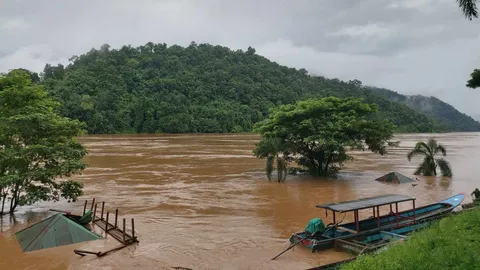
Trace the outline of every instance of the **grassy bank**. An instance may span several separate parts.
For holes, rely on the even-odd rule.
[[[480,209],[476,209],[440,220],[427,229],[423,230],[411,235],[410,239],[403,243],[395,243],[387,250],[377,255],[368,255],[362,256],[354,262],[345,265],[340,269],[345,270],[362,270],[387,269],[391,270],[398,269],[471,269],[480,269],[480,254],[478,251],[480,247]]]

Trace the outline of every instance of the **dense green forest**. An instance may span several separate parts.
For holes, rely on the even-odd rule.
[[[250,46],[246,51],[192,42],[187,48],[176,45],[156,44],[150,42],[140,47],[123,46],[119,49],[111,49],[109,45],[104,45],[85,54],[71,57],[69,66],[47,64],[40,76],[31,74],[32,81],[40,81],[51,95],[63,104],[60,112],[65,116],[87,122],[88,133],[150,133],[157,132],[174,133],[197,132],[250,132],[253,124],[265,118],[270,108],[283,104],[292,104],[296,101],[310,98],[331,96],[342,97],[362,97],[366,102],[378,104],[380,108],[377,117],[390,120],[396,125],[399,132],[476,131],[480,130],[480,124],[443,103],[438,103],[439,108],[433,109],[412,106],[407,102],[396,102],[384,91],[363,86],[359,80],[344,82],[340,80],[308,75],[306,70],[284,67],[257,54]]]

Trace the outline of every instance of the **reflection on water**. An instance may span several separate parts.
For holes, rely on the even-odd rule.
[[[445,146],[455,175],[451,178],[417,176],[420,181],[417,186],[379,183],[373,180],[390,171],[397,171],[410,177],[420,160],[407,161],[406,153],[419,140],[428,140],[429,134],[399,135],[400,147],[383,157],[366,152],[354,152],[355,161],[348,163],[337,180],[317,179],[306,176],[290,176],[284,184],[266,181],[263,171],[264,161],[255,159],[250,153],[259,137],[252,135],[197,135],[157,136],[147,135],[89,136],[80,138],[90,152],[87,161],[90,166],[79,179],[84,182],[86,195],[76,203],[47,203],[21,208],[14,217],[4,216],[1,221],[0,252],[0,269],[91,269],[170,269],[171,265],[196,269],[303,269],[316,265],[344,259],[350,256],[341,252],[329,251],[313,254],[301,247],[289,251],[274,261],[269,260],[287,247],[290,234],[303,229],[311,218],[320,217],[327,223],[331,222],[331,216],[325,216],[325,212],[314,206],[320,203],[347,200],[389,193],[399,193],[417,196],[417,205],[429,204],[459,192],[470,192],[480,184],[476,177],[480,171],[477,165],[480,160],[480,134],[476,133],[434,135]],[[13,233],[50,215],[49,208],[80,212],[83,208],[83,200],[94,198],[106,202],[106,212],[119,208],[121,217],[135,218],[140,244],[99,259],[89,256],[81,258],[73,254],[73,248],[104,250],[118,243],[108,239],[23,254]],[[343,222],[352,221],[353,217],[347,213]],[[372,214],[364,210],[362,216],[366,217]],[[410,204],[402,204],[401,209],[409,208]]]

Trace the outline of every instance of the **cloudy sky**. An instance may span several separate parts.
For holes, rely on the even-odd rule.
[[[93,47],[98,48],[106,42],[115,48],[125,44],[140,45],[149,41],[185,45],[191,42],[217,44],[243,49],[252,46],[262,55],[281,64],[299,68],[305,68],[311,73],[344,80],[359,79],[365,84],[388,88],[401,93],[431,95],[438,97],[463,112],[480,117],[480,90],[466,89],[465,84],[473,68],[480,68],[480,19],[469,21],[465,19],[453,0],[214,0],[0,0],[0,73],[19,66],[40,72],[46,63],[67,63],[72,55],[85,53]]]

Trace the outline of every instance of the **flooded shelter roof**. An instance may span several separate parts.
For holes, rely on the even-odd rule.
[[[23,251],[25,252],[73,244],[93,240],[101,239],[102,237],[95,234],[62,214],[57,214],[50,217],[28,227],[20,231],[16,232],[16,237]]]
[[[414,182],[414,180],[397,172],[391,172],[387,174],[376,179],[374,180],[378,181],[394,183],[405,183]]]
[[[338,212],[347,212],[355,210],[358,210],[395,203],[413,200],[415,200],[415,197],[399,194],[387,194],[383,195],[354,200],[342,202],[325,204],[317,205],[316,207],[330,210]]]

